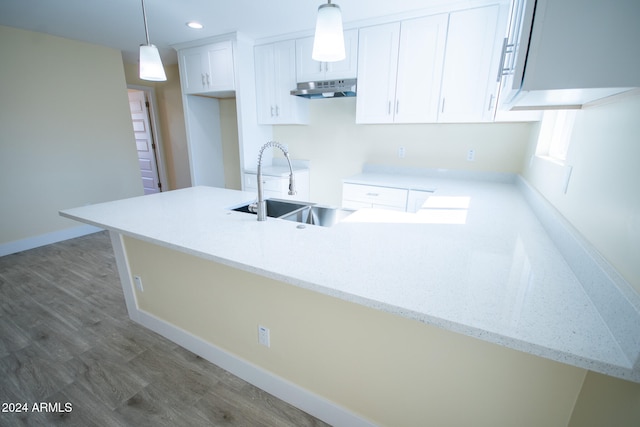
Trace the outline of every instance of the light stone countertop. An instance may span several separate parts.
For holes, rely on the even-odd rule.
[[[640,371],[633,366],[636,360],[619,341],[551,239],[516,185],[510,182],[423,177],[442,200],[466,200],[468,207],[424,209],[416,214],[368,209],[360,210],[331,228],[308,225],[300,230],[295,222],[269,218],[266,222],[257,222],[255,216],[229,209],[254,201],[256,194],[210,187],[196,187],[65,210],[63,216],[328,295],[543,357],[640,383]],[[625,327],[638,335],[635,317]]]

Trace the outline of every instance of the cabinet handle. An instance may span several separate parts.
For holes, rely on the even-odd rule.
[[[375,193],[369,192],[370,193],[366,193],[366,196],[375,197],[379,196],[379,193]]]
[[[388,101],[388,115],[391,115],[391,101]]]
[[[488,107],[488,111],[491,111],[493,108],[493,102],[495,98],[496,97],[492,94],[491,93]]]
[[[270,113],[271,117],[274,117],[274,108],[272,105],[270,108]]]
[[[319,62],[319,72],[322,72],[323,70],[323,63],[321,62]]]
[[[276,117],[279,117],[279,106],[277,105],[276,104],[275,109]]]
[[[210,86],[210,77],[209,73],[206,73],[207,88],[208,87]]]
[[[441,112],[444,113],[445,107],[445,99],[443,96],[442,103]]]
[[[202,86],[205,87],[205,77],[204,73],[201,73]]]
[[[399,111],[399,100],[396,100],[396,105],[395,114],[398,115]]]
[[[507,53],[513,53],[516,45],[508,43],[508,38],[503,38],[503,44],[502,48],[501,55],[497,77],[497,82],[499,83],[502,77],[513,73],[512,68],[505,65],[506,61],[506,57]]]

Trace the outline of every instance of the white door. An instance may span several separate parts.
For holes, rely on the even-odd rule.
[[[128,89],[129,102],[138,156],[139,165],[144,189],[144,194],[151,194],[161,192],[161,185],[158,172],[158,165],[155,152],[156,146],[150,124],[149,111],[144,91]]]

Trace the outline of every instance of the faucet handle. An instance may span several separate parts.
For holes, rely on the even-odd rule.
[[[293,195],[297,194],[295,187],[294,175],[292,172],[289,176],[289,188],[288,195]]]

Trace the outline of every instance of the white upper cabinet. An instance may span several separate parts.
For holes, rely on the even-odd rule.
[[[509,36],[506,44],[503,64],[504,72],[501,107],[507,109],[515,107],[535,109],[556,108],[577,108],[586,103],[618,93],[633,87],[640,87],[640,15],[640,1],[628,0],[612,2],[604,0],[515,0]]]
[[[358,55],[358,64],[356,110],[356,123],[391,123],[395,120],[391,104],[395,104],[395,86],[397,74],[397,65],[399,46],[400,22],[360,29]]]
[[[453,12],[450,15],[443,75],[439,117],[439,122],[477,122],[493,120],[498,91],[497,77],[501,43],[505,27],[506,13],[501,13],[499,4],[485,7]]]
[[[223,96],[232,96],[235,89],[233,50],[231,40],[208,45],[180,50],[179,55],[183,90],[184,94],[219,94]]]
[[[358,60],[358,92],[356,116],[356,123],[422,123],[445,122],[480,122],[493,120],[498,91],[497,74],[501,43],[506,28],[507,8],[503,3],[431,16],[360,29]]]
[[[356,117],[356,123],[418,123],[435,122],[437,118],[442,70],[446,39],[447,15],[444,14],[360,29],[359,55],[358,90]]]
[[[296,68],[297,82],[304,82],[356,78],[357,68],[358,29],[346,30],[344,34],[345,42],[345,50],[346,56],[344,60],[335,62],[320,62],[312,59],[312,54],[314,37],[301,38],[296,40]]]
[[[501,43],[506,25],[506,7],[497,4],[488,6],[371,27],[361,29],[358,53],[358,95],[356,110],[356,123],[424,123],[447,122],[480,122],[493,120],[498,91],[497,77]]]
[[[308,99],[290,95],[290,91],[296,87],[295,68],[295,40],[289,40],[280,42],[254,47],[256,83],[257,116],[259,124],[308,124]]]
[[[398,71],[396,85],[396,96],[394,108],[394,122],[399,123],[414,123],[435,122],[438,117],[438,111],[447,29],[447,14],[442,14],[419,19],[415,19],[402,22],[401,27],[399,56],[398,61]]]

